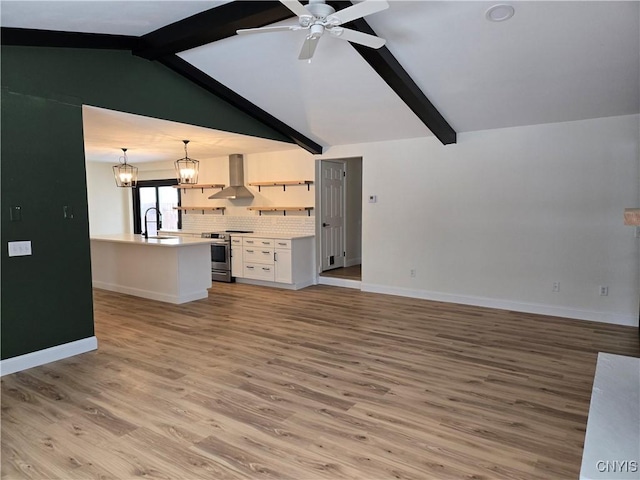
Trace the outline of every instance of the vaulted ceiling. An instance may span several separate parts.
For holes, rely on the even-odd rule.
[[[311,62],[297,60],[305,32],[286,32],[246,36],[233,35],[237,27],[296,24],[294,16],[278,2],[168,1],[1,1],[2,42],[21,43],[38,35],[30,29],[119,35],[100,40],[107,46],[118,37],[122,48],[131,48],[135,54],[164,63],[207,88],[226,94],[266,122],[281,122],[281,127],[296,142],[311,151],[323,147],[436,135],[444,144],[455,141],[455,133],[516,126],[639,113],[640,109],[640,3],[636,1],[512,1],[516,14],[506,22],[488,22],[484,13],[497,2],[473,1],[390,1],[390,8],[351,25],[352,29],[369,30],[388,41],[383,49],[375,51],[324,35]],[[338,10],[349,6],[350,2],[331,2]],[[45,36],[34,45],[58,37]]]

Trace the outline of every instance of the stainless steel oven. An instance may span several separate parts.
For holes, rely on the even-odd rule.
[[[213,232],[214,233],[202,233],[202,238],[211,238],[211,266],[212,280],[214,281],[227,282],[232,282],[233,278],[231,274],[231,249],[230,234]]]

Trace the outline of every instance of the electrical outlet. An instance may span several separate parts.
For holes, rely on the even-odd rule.
[[[415,278],[416,276],[416,271],[415,269],[411,269],[410,272],[410,276],[411,278]]]
[[[9,257],[23,256],[27,256],[32,255],[31,241],[17,241],[13,242],[8,242],[8,253]]]
[[[552,292],[554,292],[556,293],[560,291],[560,282],[558,281],[554,281],[552,285]]]
[[[600,286],[599,289],[599,295],[602,296],[608,296],[608,286]]]

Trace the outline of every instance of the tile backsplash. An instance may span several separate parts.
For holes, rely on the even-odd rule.
[[[223,231],[228,229],[235,230],[249,230],[259,233],[296,234],[297,235],[315,235],[315,216],[289,215],[236,216],[215,214],[201,214],[196,211],[182,216],[182,229],[186,231],[207,232]]]

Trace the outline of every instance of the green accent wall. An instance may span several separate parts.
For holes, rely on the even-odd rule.
[[[1,50],[2,85],[1,125],[1,358],[5,359],[89,337],[94,333],[87,195],[81,108],[83,104],[276,140],[292,141],[160,64],[135,57],[125,51],[3,46]],[[8,257],[8,241],[31,240],[33,255],[21,257]],[[21,221],[12,221],[10,211],[13,206],[21,206]],[[73,218],[64,218],[64,206],[72,208]]]

